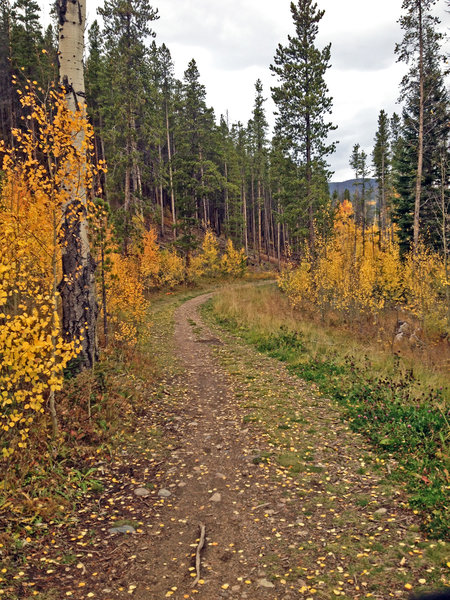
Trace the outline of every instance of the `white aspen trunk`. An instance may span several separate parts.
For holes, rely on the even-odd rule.
[[[97,306],[95,288],[95,263],[90,252],[86,206],[87,202],[83,168],[79,180],[72,185],[70,201],[63,207],[62,244],[62,265],[63,277],[59,287],[62,300],[62,328],[65,339],[79,342],[81,347],[76,368],[92,368],[98,357],[97,330]],[[86,112],[83,62],[85,21],[86,9],[85,0],[58,0],[57,8],[59,21],[59,52],[60,84],[64,86],[69,110]],[[74,145],[79,152],[83,152],[84,132],[80,131],[74,138]]]

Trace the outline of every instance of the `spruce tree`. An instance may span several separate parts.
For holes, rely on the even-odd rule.
[[[42,38],[42,32],[40,22],[40,8],[38,3],[34,0],[17,0],[12,4],[11,15],[12,19],[11,36],[11,60],[13,67],[17,72],[22,71],[28,79],[37,77],[39,70],[38,66],[40,58],[39,53],[41,48]]]
[[[350,165],[355,171],[355,181],[354,186],[361,187],[361,191],[355,193],[355,219],[357,224],[362,227],[363,245],[363,251],[365,246],[365,242],[367,225],[367,180],[369,175],[369,171],[366,152],[360,148],[360,144],[355,144],[350,159]]]
[[[407,252],[411,246],[416,247],[417,225],[417,208],[419,208],[419,218],[420,234],[423,241],[436,249],[440,247],[440,226],[435,217],[436,193],[442,178],[440,166],[441,162],[441,149],[447,147],[449,99],[443,76],[443,59],[439,47],[440,35],[429,25],[424,32],[422,77],[418,65],[413,66],[410,71],[410,78],[403,88],[404,102],[400,132],[393,144],[393,177],[396,194],[395,200],[394,219],[398,226],[402,252]],[[417,166],[420,159],[421,165],[420,192],[420,201],[417,205]],[[423,88],[423,98],[421,102],[421,88]]]
[[[167,171],[168,175],[167,180],[169,189],[168,190],[170,197],[170,206],[172,218],[173,235],[176,240],[176,202],[174,185],[173,164],[173,138],[174,89],[174,66],[169,48],[164,43],[157,51],[157,57],[160,80],[161,98],[163,114],[163,125],[166,148],[167,160]]]
[[[100,160],[106,161],[105,143],[104,138],[105,116],[105,108],[107,104],[108,86],[106,71],[106,63],[103,46],[101,39],[101,32],[97,21],[94,21],[88,31],[88,57],[86,62],[85,75],[86,99],[89,117],[94,128],[95,135],[94,142],[96,163]],[[107,189],[106,173],[101,171],[97,187],[101,187],[105,197]]]
[[[310,249],[314,249],[314,223],[317,213],[321,208],[316,201],[314,186],[314,170],[320,168],[327,156],[335,150],[335,144],[327,141],[328,134],[336,127],[324,119],[331,112],[332,102],[325,80],[325,74],[330,65],[330,43],[320,51],[315,44],[319,29],[318,25],[324,14],[312,0],[298,0],[297,4],[291,3],[291,11],[295,28],[295,36],[288,36],[288,44],[284,46],[280,44],[277,49],[271,70],[277,76],[279,85],[272,88],[273,99],[277,107],[276,120],[277,134],[286,138],[290,152],[296,164],[303,167],[300,174],[304,181],[302,198],[298,200],[305,203],[308,215],[308,234]]]
[[[395,50],[399,60],[411,65],[410,72],[402,79],[402,100],[411,99],[411,94],[416,95],[417,105],[417,162],[415,172],[414,208],[413,223],[413,237],[412,242],[414,251],[418,247],[420,230],[420,220],[423,170],[424,162],[424,127],[426,92],[425,87],[425,47],[432,37],[436,41],[441,39],[442,35],[436,31],[436,26],[439,22],[438,18],[432,15],[431,11],[437,0],[403,0],[402,7],[404,13],[399,21],[401,27],[404,31],[403,41],[397,45]],[[416,80],[417,86],[410,87],[412,80]]]
[[[266,200],[267,184],[266,179],[268,154],[267,149],[267,135],[268,123],[265,114],[262,82],[259,78],[255,84],[255,98],[251,121],[249,123],[250,140],[252,145],[252,177],[254,180],[254,193],[252,193],[252,201],[254,205],[256,220],[257,240],[255,240],[259,260],[261,260],[262,243],[263,235],[263,219],[264,221],[264,238],[267,246],[268,235],[267,226],[267,211]]]
[[[103,8],[97,9],[104,20],[104,40],[107,53],[107,76],[109,80],[109,91],[107,118],[105,137],[109,162],[115,163],[114,175],[109,177],[109,185],[111,200],[118,202],[122,207],[122,218],[117,221],[122,230],[123,244],[126,252],[132,238],[135,233],[132,224],[137,222],[132,215],[138,214],[138,220],[142,221],[143,214],[142,181],[142,153],[139,146],[139,135],[145,101],[145,82],[147,50],[144,40],[155,35],[150,24],[158,18],[157,10],[153,9],[147,0],[106,0]]]
[[[191,251],[195,246],[194,227],[201,224],[204,229],[209,226],[211,213],[210,206],[210,196],[218,189],[222,189],[223,182],[216,163],[210,159],[215,130],[214,111],[206,106],[206,88],[200,81],[200,74],[195,60],[191,59],[184,73],[175,134],[175,138],[177,150],[174,160],[174,180],[178,205],[177,229],[181,230],[181,235],[176,241],[183,250],[189,265]]]
[[[390,138],[389,121],[387,113],[381,109],[378,119],[378,128],[375,137],[375,142],[372,157],[373,164],[378,186],[378,196],[379,226],[382,239],[386,236],[389,195],[390,157]]]

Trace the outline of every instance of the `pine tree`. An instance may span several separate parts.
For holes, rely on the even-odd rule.
[[[255,84],[255,98],[251,121],[248,126],[252,148],[252,177],[253,183],[252,204],[256,214],[255,216],[257,235],[254,244],[256,247],[259,261],[261,261],[262,244],[263,236],[263,218],[264,220],[264,239],[266,243],[266,250],[268,250],[267,193],[268,189],[266,178],[268,167],[267,135],[268,123],[265,114],[264,105],[265,99],[262,94],[263,90],[262,82],[259,78]]]
[[[279,236],[277,243],[281,250],[277,252],[280,262],[282,245],[285,254],[289,253],[294,245],[298,245],[299,241],[307,238],[308,232],[304,227],[308,216],[305,211],[305,204],[298,201],[299,191],[299,168],[295,163],[289,152],[288,143],[283,136],[275,135],[272,140],[270,155],[270,171],[271,189],[277,205],[277,217]]]
[[[278,134],[286,138],[289,144],[289,149],[297,165],[303,165],[302,174],[304,181],[304,199],[308,214],[309,246],[314,249],[314,221],[320,208],[315,201],[315,193],[313,183],[313,173],[327,156],[335,150],[335,144],[327,142],[327,136],[335,127],[324,119],[331,112],[332,102],[324,77],[330,65],[330,43],[321,50],[314,45],[318,34],[318,25],[324,14],[312,0],[298,0],[297,6],[291,2],[291,11],[295,27],[296,36],[288,36],[288,46],[278,46],[271,70],[278,78],[280,84],[272,89],[273,99],[278,108],[276,121]]]
[[[440,148],[446,147],[449,100],[443,77],[442,68],[443,60],[439,50],[440,34],[436,33],[431,26],[427,26],[424,36],[423,50],[422,85],[420,71],[417,65],[410,70],[410,79],[404,85],[404,96],[405,102],[399,134],[393,144],[393,179],[396,192],[394,218],[399,227],[399,234],[402,252],[407,253],[411,245],[416,248],[417,224],[419,224],[422,239],[429,245],[439,248],[440,232],[441,226],[437,223],[434,212],[436,201],[436,190],[440,187],[441,175],[441,155]],[[417,205],[417,166],[420,159],[421,165],[420,192],[420,203]],[[420,219],[417,223],[417,210],[418,206]],[[421,103],[421,88],[423,88],[423,99]],[[421,118],[421,104],[423,113]]]
[[[16,0],[12,6],[11,15],[12,19],[11,42],[11,60],[13,67],[16,71],[23,71],[24,75],[29,79],[33,79],[38,76],[39,70],[38,66],[40,61],[39,53],[42,42],[42,32],[40,22],[40,8],[38,3],[33,0]]]
[[[421,197],[424,157],[424,123],[426,94],[425,85],[425,45],[432,37],[436,41],[443,37],[435,29],[439,22],[438,18],[431,15],[431,11],[437,0],[403,0],[402,7],[404,13],[399,22],[404,32],[404,36],[402,42],[396,46],[395,50],[399,60],[411,65],[410,71],[402,80],[402,98],[411,98],[411,80],[415,79],[418,85],[412,94],[417,94],[417,160],[415,182],[413,228],[413,249],[416,250],[419,242],[420,226]]]
[[[173,234],[175,239],[177,234],[176,229],[176,202],[174,185],[173,164],[173,137],[174,89],[174,66],[169,48],[164,44],[159,48],[153,47],[153,52],[157,65],[159,84],[161,95],[163,127],[167,158],[167,169],[168,175],[167,180],[170,199],[170,206],[172,217]],[[162,163],[162,155],[159,149],[158,153]],[[161,166],[161,176],[162,174],[162,164]],[[160,201],[162,202],[162,192]]]
[[[150,26],[151,22],[159,18],[156,10],[152,8],[147,0],[106,0],[103,8],[98,9],[104,21],[105,47],[107,51],[107,75],[109,79],[109,97],[105,137],[108,147],[106,151],[110,162],[114,162],[116,177],[109,177],[111,196],[111,200],[118,201],[123,208],[121,225],[124,248],[126,252],[133,235],[133,215],[137,214],[141,222],[143,214],[142,189],[142,155],[139,149],[139,132],[145,100],[145,88],[144,81],[147,52],[145,41],[147,37],[154,37],[154,33]]]
[[[86,92],[86,98],[88,113],[94,128],[95,134],[94,142],[95,150],[95,159],[97,164],[101,161],[106,161],[106,157],[104,137],[105,111],[105,107],[107,100],[107,95],[108,85],[106,73],[106,63],[103,51],[100,28],[97,21],[94,21],[88,31],[88,58],[86,62],[85,76]],[[106,175],[103,171],[100,171],[98,185],[102,190],[105,197],[107,188]]]
[[[203,228],[207,228],[210,222],[210,196],[214,189],[222,189],[222,180],[216,164],[210,159],[211,144],[215,127],[213,110],[206,106],[206,88],[200,81],[200,74],[195,60],[191,60],[184,74],[175,135],[177,151],[174,160],[175,170],[174,174],[175,186],[177,191],[178,211],[177,229],[181,229],[182,235],[177,241],[178,245],[183,248],[189,266],[190,254],[195,244],[193,229],[196,225],[202,224]]]
[[[375,142],[372,157],[375,173],[378,185],[379,226],[382,238],[386,238],[388,208],[390,169],[390,140],[389,121],[387,113],[381,109],[378,119],[378,128],[375,137]]]
[[[242,184],[242,169],[241,158],[242,127],[240,123],[230,128],[228,121],[228,116],[221,115],[219,127],[212,133],[213,151],[210,156],[219,168],[222,181],[222,190],[216,189],[213,194],[211,226],[218,236],[223,233],[240,245],[245,245],[246,212],[245,207],[246,199]],[[220,222],[223,216],[223,223]],[[245,161],[245,154],[243,160]]]
[[[247,134],[247,130],[243,125],[239,122],[231,127],[231,134],[234,144],[236,155],[236,161],[238,166],[239,172],[240,200],[242,219],[242,237],[241,242],[244,247],[246,253],[248,256],[249,249],[250,227],[252,222],[249,204],[248,179],[250,168],[250,156],[249,147],[250,145]],[[253,237],[253,246],[255,241]]]
[[[355,144],[350,159],[350,166],[355,170],[355,179],[357,180],[354,185],[361,188],[361,192],[355,192],[355,218],[358,225],[362,227],[363,245],[363,250],[364,250],[366,238],[367,220],[367,199],[366,195],[367,189],[367,179],[369,175],[369,171],[367,161],[367,155],[365,151],[360,149],[360,144]]]

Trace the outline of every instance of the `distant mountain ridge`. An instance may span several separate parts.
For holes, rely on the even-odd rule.
[[[345,188],[349,190],[351,196],[355,192],[357,187],[360,189],[360,184],[362,183],[362,179],[352,179],[341,182],[329,182],[329,191],[331,196],[336,190],[340,196],[344,194]],[[371,187],[375,193],[378,187],[376,179],[371,178],[365,180],[366,184],[367,190]]]

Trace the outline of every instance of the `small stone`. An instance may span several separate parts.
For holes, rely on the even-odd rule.
[[[375,515],[383,515],[387,513],[387,509],[385,508],[381,508],[374,512]]]
[[[158,496],[163,498],[167,498],[171,496],[172,495],[170,491],[166,489],[160,489],[158,493]]]
[[[136,496],[144,498],[149,496],[150,495],[150,491],[148,489],[140,487],[141,488],[137,488],[133,491]]]
[[[274,588],[275,586],[273,583],[264,578],[262,579],[260,579],[257,581],[258,587],[267,588]]]
[[[233,586],[232,586],[231,590],[234,592],[239,592],[241,588],[239,585],[235,585]]]
[[[178,487],[181,488],[186,487],[187,484],[184,482],[182,481],[178,483]]]
[[[211,497],[209,501],[211,502],[215,502],[216,503],[221,502],[221,494],[217,492],[211,496]]]
[[[215,476],[216,478],[224,480],[226,479],[226,476],[224,474],[217,472]]]
[[[135,528],[129,525],[124,525],[122,526],[110,528],[108,530],[109,533],[124,533],[124,534],[128,533],[132,534],[136,533],[136,532]]]

